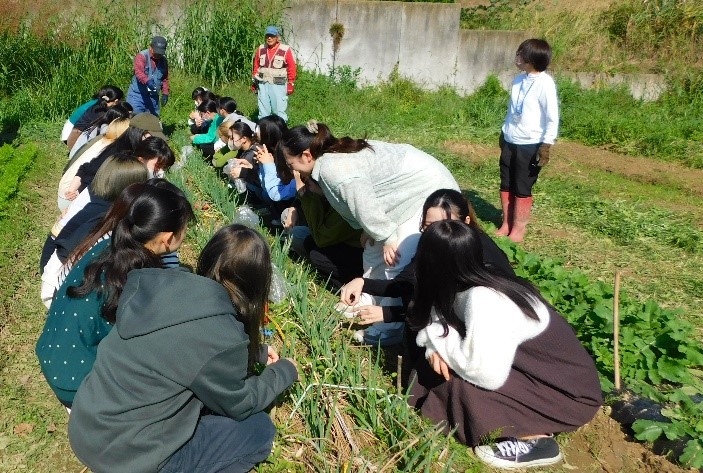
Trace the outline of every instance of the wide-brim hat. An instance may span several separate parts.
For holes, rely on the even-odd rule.
[[[129,124],[130,126],[144,130],[150,133],[151,135],[167,140],[168,138],[163,132],[163,127],[158,117],[148,112],[142,112],[131,118]]]

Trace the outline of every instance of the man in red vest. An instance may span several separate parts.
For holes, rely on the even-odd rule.
[[[265,44],[260,45],[256,50],[253,61],[253,82],[252,89],[258,96],[259,119],[275,114],[287,121],[287,115],[288,95],[293,93],[297,70],[295,60],[292,49],[287,45],[281,43],[279,29],[274,26],[267,26],[265,34]]]

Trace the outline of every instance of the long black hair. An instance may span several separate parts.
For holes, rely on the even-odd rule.
[[[155,158],[157,158],[156,169],[167,171],[175,162],[175,156],[172,150],[166,141],[159,137],[151,136],[140,141],[135,148],[135,153],[137,156],[145,161]]]
[[[278,176],[284,184],[288,184],[294,177],[292,172],[287,165],[283,156],[280,142],[283,136],[289,131],[286,121],[278,115],[271,115],[262,118],[258,123],[259,142],[266,147],[269,152],[274,156],[274,162],[276,170]]]
[[[271,282],[271,262],[269,246],[262,236],[254,230],[239,224],[232,224],[219,230],[205,246],[198,259],[197,274],[214,280],[222,284],[229,294],[236,309],[235,317],[242,323],[250,340],[248,350],[248,365],[250,374],[259,357],[260,331],[265,313],[265,308]]]
[[[453,308],[457,293],[479,286],[487,287],[503,294],[515,303],[528,318],[539,320],[533,305],[536,300],[548,305],[537,289],[530,283],[515,276],[508,276],[501,272],[484,265],[479,230],[459,221],[445,220],[435,222],[424,231],[419,241],[415,258],[415,273],[417,282],[414,299],[409,310],[408,322],[413,329],[420,330],[431,322],[431,310],[434,309],[447,335],[449,325],[465,336],[465,325],[455,312]]]
[[[162,232],[172,232],[176,234],[185,231],[186,225],[193,217],[193,211],[188,201],[183,196],[169,190],[152,186],[145,186],[141,193],[133,200],[126,214],[117,224],[112,233],[110,247],[86,267],[83,280],[79,286],[69,286],[67,293],[70,298],[81,298],[95,291],[104,299],[101,316],[110,323],[114,323],[117,309],[117,303],[127,278],[127,273],[133,269],[161,267],[161,258],[144,246]]]
[[[110,85],[105,85],[93,95],[93,99],[97,100],[104,103],[111,102],[115,100],[121,100],[124,96],[124,92],[119,87]]]
[[[445,219],[451,219],[453,213],[459,221],[465,222],[466,218],[469,218],[469,225],[480,229],[476,215],[470,201],[460,192],[453,189],[439,189],[430,194],[426,199],[423,205],[422,214],[421,231],[424,227],[424,222],[426,218],[427,212],[430,208],[441,208],[444,213]]]
[[[360,151],[367,148],[372,148],[370,144],[364,139],[355,139],[348,137],[336,138],[327,125],[311,120],[306,126],[297,126],[287,131],[281,139],[281,145],[285,154],[291,156],[298,156],[308,149],[315,160],[326,153],[352,153]]]
[[[204,112],[217,113],[218,111],[218,104],[217,100],[208,100],[206,99],[201,102],[197,107],[197,111],[204,113]]]

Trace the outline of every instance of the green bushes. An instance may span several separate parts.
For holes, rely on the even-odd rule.
[[[703,39],[703,3],[683,0],[658,0],[652,1],[628,0],[623,2],[613,2],[600,18],[611,39],[621,46],[644,55],[655,54],[665,57],[676,57],[680,60],[695,61],[703,58],[703,54],[698,46]]]
[[[679,161],[689,166],[699,168],[703,167],[703,136],[700,110],[703,105],[703,91],[697,96],[689,95],[696,88],[674,89],[655,102],[645,102],[633,99],[624,88],[593,90],[585,90],[567,80],[558,80],[561,117],[560,132],[561,136],[593,145],[614,144],[616,150],[628,154],[637,154]]]

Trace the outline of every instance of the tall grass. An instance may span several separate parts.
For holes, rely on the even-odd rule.
[[[264,12],[257,0],[241,0],[235,3],[220,1],[198,0],[187,4],[175,29],[175,35],[181,56],[181,64],[185,71],[205,78],[212,87],[225,81],[250,78],[254,51],[256,46],[262,43],[266,25],[278,23],[284,4],[283,0],[276,0],[269,2]]]
[[[245,0],[234,3],[220,1],[198,0],[170,10],[176,15],[168,18],[169,26],[159,25],[157,12],[148,3],[114,0],[100,4],[101,14],[68,15],[52,17],[44,29],[37,27],[37,19],[29,14],[18,20],[18,26],[0,28],[0,123],[2,130],[15,129],[23,122],[35,119],[58,119],[66,116],[76,107],[87,100],[104,84],[114,84],[127,91],[132,75],[132,62],[135,54],[147,47],[152,34],[159,32],[170,40],[168,54],[172,72],[180,70],[198,75],[212,87],[227,81],[249,78],[254,49],[262,41],[265,25],[276,22],[282,11],[283,2],[278,0],[264,4],[255,0]]]

